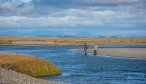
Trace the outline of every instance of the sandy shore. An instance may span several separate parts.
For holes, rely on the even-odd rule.
[[[98,49],[97,50],[97,55],[103,55],[110,56],[123,57],[138,58],[146,58],[146,48],[100,48]],[[89,53],[93,53],[93,49],[88,49],[87,52]],[[84,51],[82,49],[79,50]]]

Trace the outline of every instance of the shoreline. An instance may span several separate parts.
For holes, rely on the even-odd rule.
[[[146,58],[146,48],[98,48],[97,51],[97,55],[94,56],[96,56],[100,55],[103,56],[118,57],[134,58]],[[95,49],[89,49],[88,48],[87,53],[89,53],[93,55],[93,50]],[[81,49],[76,49],[78,50],[83,52],[83,50]]]
[[[0,84],[62,84],[64,83],[57,82],[53,82],[41,79],[38,78],[42,77],[57,76],[62,74],[62,73],[59,68],[49,61],[44,59],[33,56],[28,55],[24,54],[19,54],[0,52]]]
[[[104,45],[111,46],[109,45],[118,46],[120,45],[123,46],[121,45],[126,46],[132,45],[130,46],[139,45],[146,45],[146,38],[58,38],[42,37],[0,37],[0,45],[57,45],[57,46],[61,45],[66,46],[71,45],[75,46],[76,45],[84,45],[82,44],[87,43],[89,45],[98,45],[102,46]]]
[[[64,84],[60,82],[50,81],[42,79],[32,77],[21,73],[16,72],[16,71],[9,70],[1,68],[0,69],[0,84]]]

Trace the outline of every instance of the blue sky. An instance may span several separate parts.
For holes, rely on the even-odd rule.
[[[111,36],[132,37],[146,37],[146,0],[0,0],[0,35],[17,35],[28,36],[26,35],[33,36],[49,36],[54,35],[59,36],[63,35],[78,36],[91,36],[89,37],[96,36]]]

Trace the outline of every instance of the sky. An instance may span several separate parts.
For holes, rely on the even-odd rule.
[[[146,37],[146,0],[0,0],[0,36],[10,35],[11,36],[15,35],[20,36],[75,36],[94,37],[109,37],[113,36],[124,37]]]

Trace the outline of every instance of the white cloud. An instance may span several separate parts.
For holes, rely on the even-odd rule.
[[[68,9],[65,11],[61,11],[63,12],[67,13],[66,14],[78,16],[78,15],[83,16],[88,16],[86,17],[93,16],[103,16],[110,15],[114,13],[114,11],[108,10],[95,10],[81,9]]]
[[[29,3],[33,1],[34,0],[9,0],[10,2],[14,4],[19,5],[23,3]]]
[[[48,17],[50,16],[45,17],[31,18],[29,17],[15,16],[6,17],[0,16],[0,23],[1,27],[7,27],[5,26],[10,27],[43,27],[56,26],[60,26],[58,27],[62,26],[71,27],[79,25],[87,25],[85,26],[92,25],[100,25],[103,24],[95,20],[91,20],[86,18],[76,17],[71,16],[55,17]]]
[[[142,22],[146,22],[146,17],[144,16],[143,15],[143,19],[136,19],[140,17],[136,15],[138,14],[137,13],[133,13],[130,9],[121,8],[120,10],[106,10],[86,9],[67,9],[65,10],[52,12],[45,16],[39,16],[34,18],[25,16],[0,16],[0,26],[3,27],[7,26],[8,27],[51,27],[61,27],[59,26],[66,27],[84,26],[90,26],[103,25],[107,23],[110,24],[110,23],[113,24],[113,23],[115,24],[124,23],[128,24]],[[31,13],[31,10],[30,11]]]
[[[146,23],[146,14],[145,16],[146,11],[142,9],[143,7],[143,5],[139,4],[138,5],[134,4],[135,5],[120,6],[116,6],[111,8],[105,7],[95,7],[77,8],[68,8],[62,9],[56,8],[59,10],[51,9],[55,11],[44,11],[45,10],[45,6],[44,9],[41,8],[41,7],[38,9],[35,8],[33,4],[24,4],[22,7],[18,7],[12,3],[8,2],[4,2],[6,3],[0,3],[0,10],[5,14],[1,16],[0,17],[0,27],[41,27],[47,27],[52,26],[59,27],[61,26],[66,27],[85,26],[94,26],[108,24],[117,24],[121,23],[122,24],[127,23],[125,24],[138,23]],[[127,2],[131,3],[132,1],[131,0],[125,1],[127,0],[117,0],[117,2],[113,2],[116,0],[112,0],[111,2],[114,3],[122,3]],[[28,3],[32,1],[30,0],[24,1],[26,3],[28,2]],[[137,2],[139,0],[132,0],[134,1],[133,2]],[[104,0],[100,2],[102,2],[107,1],[105,0]],[[110,3],[110,1],[106,2],[106,3]],[[97,0],[93,0],[92,0],[93,2]],[[101,1],[99,0],[96,1],[99,2]],[[42,14],[42,13],[43,11],[45,14]],[[16,0],[13,2],[18,1]],[[40,10],[42,10],[41,12]],[[37,16],[34,16],[35,15]]]

